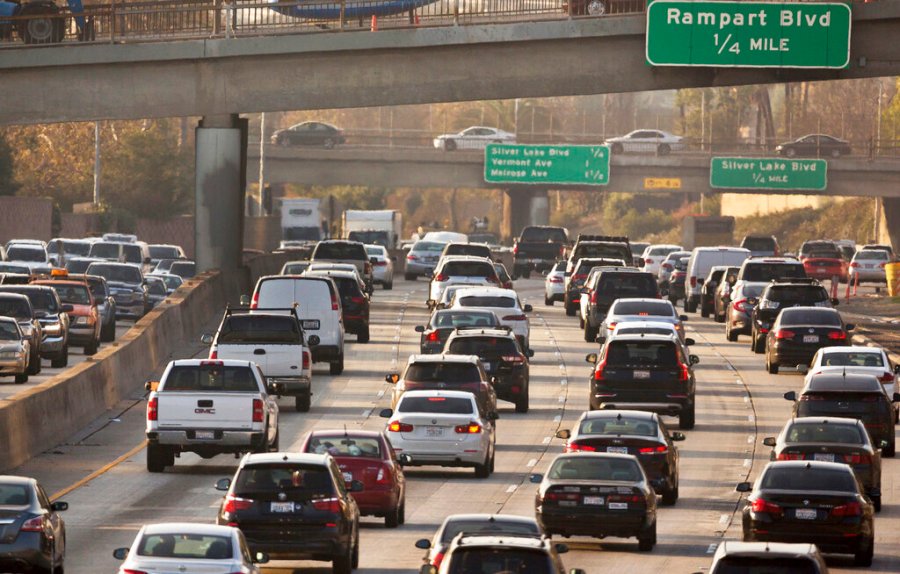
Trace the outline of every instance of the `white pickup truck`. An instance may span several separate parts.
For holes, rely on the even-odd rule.
[[[169,363],[160,381],[146,383],[151,392],[148,399],[146,432],[147,440],[147,467],[149,472],[163,472],[167,466],[174,466],[175,458],[183,452],[193,452],[206,459],[222,453],[242,454],[248,452],[258,453],[279,450],[278,405],[274,398],[268,394],[262,373],[254,362],[230,360],[177,360]]]
[[[294,308],[284,309],[267,309],[250,313],[248,309],[227,309],[215,336],[205,333],[201,338],[202,343],[211,345],[209,358],[215,360],[242,360],[256,362],[261,369],[269,392],[279,396],[293,396],[295,400],[295,411],[306,412],[310,409],[312,369],[311,352],[306,342],[313,346],[319,344],[319,336],[313,335],[306,338]]]

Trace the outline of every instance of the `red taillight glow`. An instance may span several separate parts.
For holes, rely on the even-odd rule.
[[[571,282],[582,281],[587,278],[587,274],[576,274],[571,277]]]
[[[681,382],[685,382],[689,381],[689,369],[687,364],[682,363],[678,366],[680,366],[679,381]]]
[[[413,432],[413,425],[396,421],[391,421],[388,426],[388,430],[391,432]]]
[[[440,336],[438,331],[433,331],[429,333],[428,333],[425,338],[427,342],[439,342],[440,340]]]
[[[827,334],[828,339],[835,340],[846,340],[848,335],[843,331],[831,331]]]
[[[844,462],[851,465],[858,464],[871,464],[871,457],[867,454],[855,453],[857,454],[847,454],[843,456]]]
[[[743,313],[747,313],[752,312],[748,305],[748,300],[745,298],[737,300],[733,303],[733,307],[739,312]]]
[[[510,315],[504,316],[502,320],[507,321],[523,321],[527,320],[527,319],[526,315],[522,314],[518,314],[520,315]]]
[[[390,469],[386,466],[382,466],[379,470],[376,479],[376,483],[382,485],[387,485],[392,484],[393,478]]]
[[[761,498],[759,498],[752,501],[751,506],[751,510],[755,513],[776,514],[780,515],[782,511],[781,507],[776,504],[767,501]]]
[[[639,449],[639,454],[652,454],[667,453],[667,446],[662,445],[655,447],[644,447]]]
[[[433,281],[442,282],[449,280],[449,276],[443,273],[441,273],[433,277]]]
[[[524,364],[525,360],[524,356],[518,355],[507,355],[501,357],[502,361],[507,363],[520,364]]]
[[[697,277],[695,276],[691,276],[690,279],[690,286],[693,288],[697,286]]]
[[[310,368],[310,354],[308,351],[304,351],[302,357],[302,367],[305,371],[306,370]]]
[[[153,397],[148,400],[147,415],[147,421],[158,421],[158,397]]]
[[[855,262],[851,262],[853,263],[850,263],[849,267],[853,268],[857,268],[860,267],[859,263]]]
[[[788,453],[782,452],[777,455],[777,460],[805,460],[805,455],[801,453]]]
[[[374,265],[378,267],[383,267],[387,266],[387,262],[382,260],[377,260]]]
[[[211,360],[217,360],[218,358],[217,348],[213,347],[212,349],[211,347],[210,353],[208,358]]]
[[[644,260],[644,263],[647,265],[653,264],[654,263],[653,259],[648,258]]]
[[[436,568],[439,568],[442,562],[445,555],[444,551],[439,553],[435,554],[432,565]]]
[[[319,511],[324,511],[334,513],[340,512],[340,504],[338,499],[334,498],[326,499],[316,500],[312,501],[313,508]]]
[[[39,516],[30,519],[24,522],[19,531],[26,532],[43,532],[43,517]]]
[[[559,283],[563,283],[564,281],[563,277],[557,276],[550,276],[549,279],[550,283],[558,284]]]
[[[418,260],[418,257],[416,255],[410,254],[405,258],[409,261],[414,261]]]
[[[332,310],[338,310],[339,308],[339,303],[338,299],[337,294],[334,290],[330,292],[331,300],[331,304]]]
[[[122,574],[148,574],[144,571],[129,569],[124,569],[123,571],[122,569]]]
[[[264,421],[264,405],[262,399],[253,399],[253,410],[252,419],[254,423],[260,423]]]
[[[885,372],[879,379],[880,382],[885,383],[893,382],[895,377],[893,373],[889,372]]]
[[[667,271],[671,271],[673,269],[673,265],[667,263],[663,263],[665,264],[662,264],[662,268]]]
[[[780,329],[775,332],[776,339],[791,339],[795,336],[795,332],[785,329]]]
[[[849,503],[832,508],[831,512],[832,516],[839,517],[860,516],[862,513],[861,505],[857,502],[849,502]]]
[[[259,300],[259,291],[257,290],[253,295],[250,307],[252,309],[256,309],[258,308]]]
[[[552,492],[547,492],[544,496],[544,501],[578,501],[581,495],[578,493]]]
[[[565,452],[596,452],[597,449],[595,447],[587,445],[583,445],[576,443],[571,443],[565,446]]]
[[[592,290],[590,293],[590,297],[589,299],[591,304],[595,304],[596,305],[598,301],[597,296],[597,290]]]
[[[253,502],[253,500],[236,497],[230,494],[226,496],[223,511],[226,513],[232,514],[238,511],[251,509]]]
[[[457,425],[455,428],[455,432],[458,434],[478,434],[482,432],[482,426],[475,422],[471,422],[466,425]]]
[[[362,304],[365,302],[365,298],[361,296],[353,296],[352,298],[351,296],[351,301],[356,304]]]

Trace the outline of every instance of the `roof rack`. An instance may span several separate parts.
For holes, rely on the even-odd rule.
[[[291,307],[256,308],[255,309],[248,306],[233,306],[229,304],[226,307],[224,316],[227,317],[235,313],[246,314],[250,314],[251,311],[258,313],[273,312],[288,312],[299,320],[297,313],[298,304],[296,303]]]
[[[512,327],[505,325],[492,326],[476,325],[463,325],[455,328],[456,332],[468,331],[472,331],[479,330],[483,332],[486,330],[496,330],[505,331],[508,333],[512,333],[513,331]]]
[[[808,284],[819,285],[820,283],[817,279],[808,277],[804,278],[786,277],[779,278],[771,279],[771,283],[787,283]]]
[[[629,243],[629,238],[626,236],[610,236],[602,235],[582,234],[577,235],[577,241],[603,241],[620,242]]]

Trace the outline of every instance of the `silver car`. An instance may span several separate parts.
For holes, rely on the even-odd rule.
[[[608,138],[604,143],[609,146],[612,153],[616,154],[624,152],[654,152],[660,155],[666,155],[673,151],[681,151],[685,149],[683,138],[662,130],[652,129],[639,129],[618,137]]]
[[[7,376],[11,375],[15,377],[15,383],[20,384],[28,381],[28,373],[30,350],[30,343],[23,335],[18,323],[14,318],[6,317],[0,317],[0,376]]]
[[[567,261],[559,261],[554,266],[547,274],[545,280],[545,295],[544,299],[545,305],[552,305],[556,301],[563,301],[565,292],[565,273]]]
[[[367,255],[373,260],[373,282],[382,285],[386,291],[392,289],[394,272],[393,263],[394,258],[392,257],[384,246],[379,245],[365,244]]]
[[[662,244],[652,244],[645,249],[641,256],[643,262],[641,266],[644,271],[658,275],[660,267],[670,253],[684,250],[681,245]]]
[[[849,278],[851,283],[860,282],[886,283],[886,273],[885,264],[892,262],[890,253],[885,250],[867,249],[856,252],[852,259],[849,268]]]
[[[131,572],[169,572],[215,574],[261,574],[258,565],[268,562],[268,556],[264,553],[251,554],[244,536],[238,528],[208,524],[186,523],[163,523],[142,526],[130,548],[118,548],[113,553],[114,558],[124,561],[119,570],[120,574]]]
[[[457,149],[472,149],[483,150],[491,143],[503,143],[508,144],[516,142],[516,135],[497,128],[481,126],[473,126],[455,134],[445,134],[435,137],[433,143],[435,148],[447,151],[453,151]]]
[[[617,325],[631,321],[649,321],[671,323],[675,328],[682,342],[686,341],[685,336],[683,322],[689,319],[684,315],[678,315],[673,304],[667,300],[648,298],[620,298],[615,301],[610,308],[600,328],[600,333],[611,333]]]
[[[413,245],[406,257],[404,276],[405,280],[415,280],[421,276],[429,276],[437,265],[446,242],[442,241],[436,241],[420,240]]]

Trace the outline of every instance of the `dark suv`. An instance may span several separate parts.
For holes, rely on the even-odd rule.
[[[763,290],[751,314],[751,349],[758,354],[764,352],[766,336],[781,311],[786,308],[801,306],[808,306],[831,307],[838,304],[838,300],[831,298],[826,288],[814,280],[795,280],[785,281],[773,281]]]
[[[572,272],[575,264],[580,258],[596,258],[619,259],[628,264],[634,262],[628,238],[623,236],[611,236],[589,235],[580,234],[569,256],[567,268],[567,272]]]
[[[626,265],[626,262],[620,259],[594,258],[582,258],[576,262],[571,274],[566,277],[564,299],[563,299],[565,310],[567,316],[575,316],[579,306],[580,297],[591,270],[596,267],[609,266],[615,266],[622,267]]]
[[[357,479],[347,484],[334,459],[326,454],[269,453],[245,455],[232,479],[222,478],[215,484],[218,490],[226,491],[217,516],[217,524],[239,527],[252,552],[264,552],[274,559],[332,561],[334,573],[348,574],[359,565],[359,508],[349,492],[361,491],[364,485]]]
[[[355,334],[359,343],[368,343],[370,339],[370,300],[368,294],[364,292],[365,286],[360,284],[357,275],[351,271],[323,271],[306,272],[303,276],[312,277],[329,277],[333,280],[337,287],[341,301],[341,309],[344,328],[347,333]]]
[[[659,298],[659,289],[656,279],[652,273],[640,271],[632,267],[612,267],[602,270],[595,275],[591,284],[585,286],[586,292],[590,294],[584,319],[586,332],[596,332],[606,316],[613,302],[619,298]]]
[[[417,325],[414,330],[420,334],[420,353],[425,354],[432,354],[441,353],[445,342],[449,336],[456,328],[468,326],[476,326],[483,328],[499,326],[501,322],[494,312],[486,310],[469,309],[440,309],[432,313],[427,325]]]
[[[589,402],[591,410],[602,409],[632,409],[679,417],[679,428],[692,429],[695,423],[695,380],[692,366],[699,362],[699,358],[688,353],[686,348],[675,336],[641,334],[637,335],[622,335],[611,338],[601,349],[600,354],[588,354],[585,360],[596,365],[591,379]]]
[[[497,328],[464,327],[457,328],[450,336],[445,345],[445,351],[450,354],[465,355],[476,355],[480,358],[483,368],[493,382],[498,398],[515,403],[517,413],[527,413],[529,406],[529,358],[533,356],[533,350],[522,350],[515,335],[509,327],[502,326]]]
[[[366,285],[366,289],[370,294],[373,290],[373,267],[363,243],[354,241],[340,240],[327,240],[318,242],[309,259],[313,262],[351,263],[355,265]]]
[[[497,394],[494,386],[486,374],[479,358],[474,355],[442,355],[411,355],[402,376],[396,373],[386,374],[385,381],[394,385],[391,401],[392,409],[396,409],[398,403],[404,392],[414,390],[449,390],[470,392],[475,396],[481,411],[485,413],[496,413]]]
[[[793,278],[806,278],[807,274],[803,265],[799,260],[790,258],[765,257],[761,258],[751,258],[744,261],[737,276],[737,281],[752,282],[768,282],[774,280]]]

